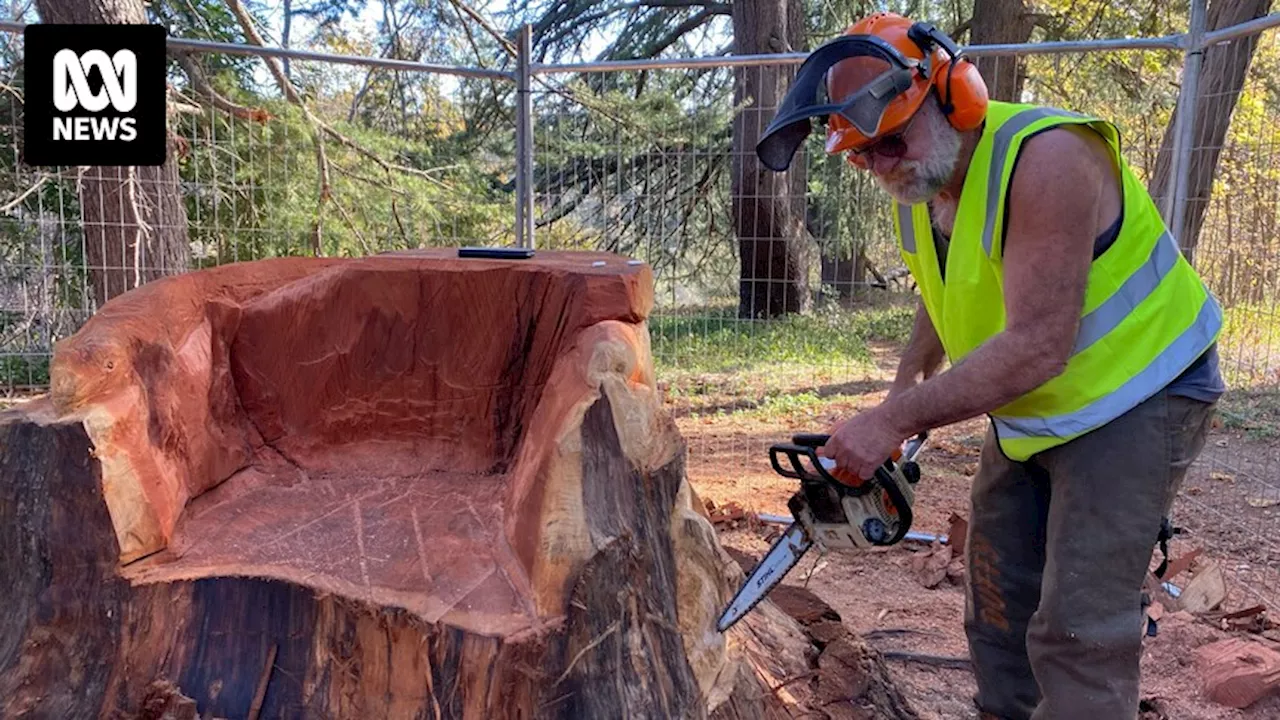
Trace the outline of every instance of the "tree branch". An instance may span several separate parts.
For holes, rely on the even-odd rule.
[[[299,107],[310,128],[313,145],[315,149],[319,181],[317,208],[312,234],[313,253],[317,256],[322,256],[322,235],[323,209],[331,196],[330,167],[321,130],[322,123],[311,112],[291,82],[273,57],[262,57],[264,61],[281,89],[289,101]],[[225,0],[239,22],[248,40],[253,44],[263,46],[264,42],[254,26],[253,20],[245,10],[239,0]]]
[[[200,67],[187,53],[178,52],[171,54],[186,73],[196,91],[208,98],[214,107],[224,111],[237,118],[260,123],[264,123],[270,120],[270,114],[263,108],[252,108],[234,103],[215,91]]]
[[[497,29],[475,10],[465,3],[460,0],[448,0],[459,11],[469,16],[485,30],[489,34],[496,39],[511,57],[517,57],[517,48],[501,33]]]

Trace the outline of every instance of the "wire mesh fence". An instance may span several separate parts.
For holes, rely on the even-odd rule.
[[[1280,392],[1280,336],[1277,332],[1277,271],[1280,267],[1276,246],[1277,194],[1277,135],[1272,111],[1279,99],[1274,78],[1280,62],[1280,44],[1274,30],[1207,47],[1203,60],[1199,100],[1195,115],[1187,198],[1184,249],[1223,304],[1226,324],[1219,345],[1221,370],[1229,390],[1221,402],[1215,430],[1179,500],[1179,522],[1191,531],[1186,542],[1202,546],[1221,563],[1233,592],[1240,591],[1241,599],[1280,602]]]
[[[913,286],[898,256],[887,196],[866,174],[823,152],[821,129],[809,138],[785,175],[764,170],[754,156],[754,142],[774,111],[793,64],[548,75],[556,84],[537,95],[537,245],[610,249],[648,260],[656,272],[658,308],[651,324],[654,354],[671,403],[690,441],[690,476],[750,487],[769,475],[767,447],[792,432],[825,430],[829,421],[868,405],[892,380],[896,355],[877,351],[906,338],[913,308]],[[1184,247],[1224,304],[1229,323],[1220,345],[1222,371],[1231,389],[1207,447],[1186,480],[1175,509],[1175,524],[1187,531],[1172,544],[1175,554],[1196,546],[1222,563],[1233,595],[1280,601],[1273,553],[1280,529],[1274,516],[1277,443],[1266,442],[1275,430],[1274,296],[1273,219],[1277,208],[1268,107],[1274,108],[1274,40],[1269,32],[1209,48],[1195,130],[1187,222],[1204,223]],[[986,53],[978,61],[994,97],[1085,112],[1114,122],[1121,132],[1123,157],[1168,216],[1172,213],[1173,120],[1181,78],[1181,50],[1150,48],[1026,55]],[[1197,179],[1210,151],[1219,149],[1218,175]],[[1084,84],[1081,77],[1111,77],[1110,85]],[[1247,75],[1242,55],[1253,52]]]
[[[509,82],[293,59],[286,64],[275,58],[207,53],[174,54],[170,75],[170,161],[162,167],[33,168],[19,162],[23,91],[20,35],[9,36],[0,107],[0,143],[4,157],[0,188],[0,397],[22,396],[46,387],[52,344],[76,330],[104,301],[155,277],[218,264],[289,255],[364,255],[396,249],[459,244],[512,244],[513,238],[512,176],[509,161],[515,141]],[[468,130],[446,156],[421,157],[423,139],[455,135],[465,125]],[[470,122],[463,109],[484,107],[483,122]],[[289,101],[284,82],[301,102]]]
[[[534,244],[540,248],[609,250],[647,261],[655,271],[657,308],[650,322],[653,352],[670,406],[687,431],[691,475],[768,476],[767,446],[792,432],[822,430],[833,415],[846,416],[887,390],[914,313],[914,285],[899,260],[887,196],[868,175],[824,151],[821,131],[810,136],[786,174],[762,168],[753,145],[772,115],[798,63],[787,61],[738,66],[703,63],[691,68],[572,72],[543,67],[532,77]],[[30,168],[17,162],[22,113],[21,37],[9,36],[0,88],[0,210],[0,396],[20,396],[46,388],[52,343],[70,334],[110,296],[173,271],[282,255],[364,255],[402,248],[515,242],[517,108],[514,82],[299,59],[289,61],[211,52],[176,53],[171,71],[171,164],[161,168]],[[1280,102],[1274,80],[1280,57],[1273,30],[1210,46],[1205,55],[1188,178],[1187,221],[1198,229],[1184,248],[1223,303],[1228,323],[1219,348],[1229,391],[1217,426],[1178,499],[1176,522],[1190,532],[1184,540],[1221,559],[1236,590],[1280,602],[1277,561],[1280,459],[1280,339],[1275,331],[1277,286],[1275,130],[1269,119]],[[1112,121],[1120,128],[1126,159],[1163,208],[1171,195],[1172,121],[1181,80],[1182,50],[1154,48],[1030,54],[978,52],[993,96],[1087,112]],[[302,104],[289,101],[281,77],[301,92]]]

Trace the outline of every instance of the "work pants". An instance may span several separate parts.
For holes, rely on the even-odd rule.
[[[1006,720],[1132,720],[1138,714],[1140,657],[1143,631],[1142,586],[1158,536],[1188,466],[1202,450],[1214,406],[1162,391],[1104,427],[1020,463],[1005,458],[989,428],[972,490],[970,523],[966,546],[967,570],[965,626],[978,687],[977,702],[985,717]]]

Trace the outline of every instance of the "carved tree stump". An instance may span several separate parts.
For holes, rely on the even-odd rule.
[[[651,270],[612,255],[542,252],[531,261],[462,260],[444,250],[351,259],[290,258],[229,265],[152,282],[114,299],[54,351],[51,395],[0,416],[0,573],[9,580],[0,631],[0,717],[79,717],[603,718],[786,717],[803,709],[829,717],[914,717],[876,656],[850,636],[833,654],[829,627],[820,638],[768,601],[727,634],[715,632],[715,618],[742,579],[742,570],[723,550],[684,477],[685,446],[655,390],[646,323],[652,303]]]

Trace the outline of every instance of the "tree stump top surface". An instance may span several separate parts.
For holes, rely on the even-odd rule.
[[[137,582],[163,582],[227,574],[276,577],[371,603],[407,608],[431,623],[442,619],[486,633],[508,634],[529,626],[538,615],[529,578],[545,513],[535,488],[564,419],[546,415],[548,407],[568,407],[585,389],[557,364],[587,364],[585,331],[612,323],[629,328],[645,321],[653,301],[649,266],[606,253],[540,251],[528,260],[457,258],[455,249],[434,249],[353,259],[287,258],[232,264],[157,280],[114,299],[54,351],[51,401],[57,415],[85,419],[104,463],[104,494],[115,526],[126,576]],[[643,365],[649,364],[647,341],[630,330],[611,337]]]

